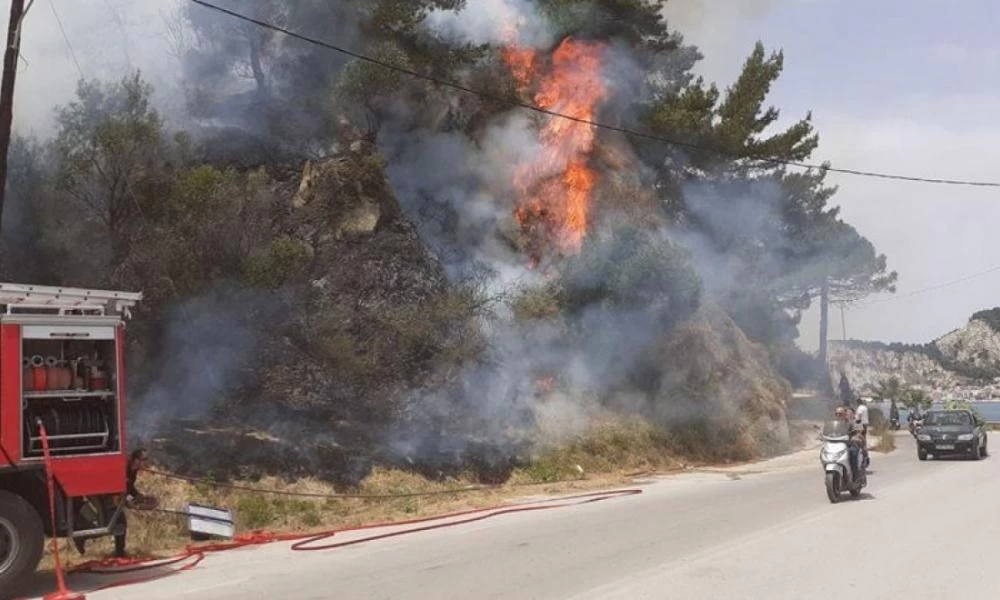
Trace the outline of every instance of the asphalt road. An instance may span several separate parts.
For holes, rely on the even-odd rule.
[[[826,498],[816,449],[757,465],[713,473],[691,473],[641,485],[644,494],[555,510],[501,516],[476,523],[320,552],[291,552],[285,544],[212,555],[194,570],[155,582],[87,594],[91,600],[134,599],[243,600],[247,598],[443,600],[494,599],[789,599],[1000,597],[996,544],[1000,523],[1000,439],[990,438],[998,455],[979,462],[956,460],[918,462],[911,438],[899,436],[898,450],[888,455],[873,454],[869,489],[858,499],[831,505]],[[75,578],[70,585],[81,591],[108,580]]]

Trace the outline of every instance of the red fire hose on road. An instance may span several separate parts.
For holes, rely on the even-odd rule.
[[[86,562],[70,569],[70,573],[102,575],[118,575],[163,568],[178,567],[167,572],[112,582],[94,589],[98,591],[157,580],[190,570],[202,562],[208,554],[252,546],[281,542],[294,542],[290,549],[294,551],[316,551],[327,550],[410,534],[472,523],[507,514],[548,510],[592,503],[619,497],[641,494],[641,489],[619,489],[607,491],[587,493],[518,505],[502,505],[484,508],[466,510],[401,521],[392,521],[304,534],[278,534],[260,531],[238,536],[233,541],[204,545],[193,545],[174,557],[163,559],[110,559]],[[422,524],[427,524],[420,527],[383,533],[336,543],[320,543],[337,535],[351,532]]]

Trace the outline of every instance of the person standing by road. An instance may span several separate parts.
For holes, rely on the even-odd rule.
[[[860,427],[866,443],[867,443],[867,436],[869,425],[869,410],[865,398],[858,398],[858,406],[855,412],[855,418],[856,422]]]
[[[846,375],[842,370],[840,376],[839,388],[842,404],[850,407],[853,396],[850,384]]]
[[[114,557],[119,558],[126,558],[127,518],[125,508],[140,510],[154,508],[158,505],[158,500],[154,497],[145,495],[138,491],[136,484],[138,473],[147,466],[148,454],[145,449],[138,449],[131,453],[126,468],[126,496],[117,518],[110,532],[114,537]],[[77,501],[79,506],[77,517],[81,523],[85,523],[87,527],[96,529],[100,526],[95,509],[85,502]],[[81,555],[85,554],[86,544],[90,538],[76,537],[73,541],[78,551]],[[113,509],[109,505],[106,510]]]
[[[137,489],[136,482],[139,471],[148,467],[148,453],[145,449],[141,448],[134,451],[130,456],[127,468],[126,507],[139,510],[154,508],[158,505],[158,500],[154,497],[143,494]],[[126,558],[127,519],[123,510],[114,536],[115,558]]]

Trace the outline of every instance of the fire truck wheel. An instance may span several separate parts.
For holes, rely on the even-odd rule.
[[[44,532],[41,518],[35,509],[21,497],[8,492],[0,491],[0,597],[7,597],[6,593],[16,594],[27,584],[38,565],[42,555],[44,540]]]

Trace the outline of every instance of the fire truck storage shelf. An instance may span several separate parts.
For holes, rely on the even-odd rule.
[[[42,392],[28,391],[22,393],[25,399],[43,398],[56,398],[70,400],[85,398],[106,397],[110,397],[116,394],[111,391],[82,391],[71,390],[67,391],[40,391]]]

